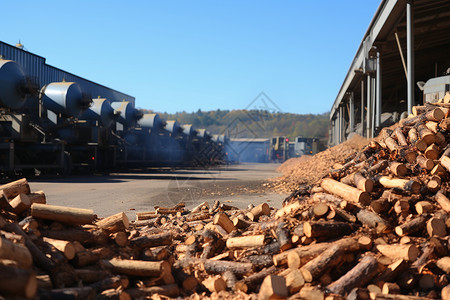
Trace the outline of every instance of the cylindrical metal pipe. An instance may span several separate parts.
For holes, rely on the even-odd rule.
[[[371,79],[369,74],[367,74],[366,82],[367,84],[367,97],[367,105],[366,122],[367,120],[366,129],[366,137],[368,138],[372,138],[371,131],[371,114],[372,116],[371,109],[372,105],[371,92]]]
[[[350,133],[354,132],[355,121],[355,117],[354,98],[354,93],[353,91],[349,93],[349,131]]]
[[[413,5],[413,0],[408,0],[406,6],[407,40],[407,72],[408,76],[407,85],[407,104],[408,114],[412,114],[412,106],[414,106],[415,99],[414,98],[414,79],[415,81],[414,74],[414,28]]]
[[[375,126],[378,130],[381,124],[382,103],[382,86],[381,65],[381,61],[380,52],[377,52],[376,69],[376,109]]]

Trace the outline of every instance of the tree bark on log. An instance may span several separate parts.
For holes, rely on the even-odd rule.
[[[221,274],[226,271],[230,271],[235,274],[242,275],[247,275],[253,272],[253,264],[249,263],[244,263],[232,261],[217,261],[209,259],[202,261],[204,269],[207,273],[214,274]]]
[[[303,226],[304,232],[306,236],[311,238],[322,237],[336,237],[344,235],[351,233],[354,229],[352,225],[347,223],[341,222],[314,222],[310,221],[304,223]]]
[[[360,250],[360,247],[357,240],[353,238],[344,238],[333,242],[327,242],[314,244],[291,249],[273,256],[274,265],[279,266],[287,264],[288,259],[288,255],[293,252],[297,254],[301,261],[301,266],[307,262],[320,254],[329,248],[334,245],[338,245],[345,252],[352,252]]]
[[[171,267],[169,263],[165,261],[153,262],[149,261],[129,260],[113,259],[111,260],[101,260],[101,264],[107,269],[113,272],[132,276],[153,277],[157,277],[171,269]]]
[[[0,264],[0,294],[12,296],[17,297],[24,297],[28,299],[33,299],[36,294],[38,285],[37,281],[36,276],[33,271],[25,269],[4,266]]]
[[[29,250],[25,246],[18,244],[12,242],[0,236],[0,259],[10,259],[18,262],[19,266],[25,268],[30,268],[32,265],[32,260],[33,262],[32,256]]]
[[[0,190],[2,191],[4,195],[7,199],[11,199],[22,193],[23,194],[29,194],[30,192],[30,188],[28,183],[26,179],[24,178],[0,186]]]
[[[436,193],[435,198],[436,202],[441,206],[441,208],[447,212],[450,212],[450,200],[440,191]]]
[[[130,247],[132,247],[138,249],[154,247],[166,245],[170,245],[172,242],[172,233],[170,232],[166,232],[164,233],[155,234],[149,235],[144,235],[134,238],[129,241]]]
[[[395,233],[400,236],[403,236],[413,234],[422,231],[425,227],[426,223],[426,219],[424,216],[420,216],[415,218],[410,221],[396,227],[395,228]]]
[[[342,295],[350,291],[354,288],[363,286],[371,280],[376,274],[378,270],[378,262],[374,257],[370,256],[365,256],[358,264],[343,276],[337,280],[327,286],[327,289],[334,293]]]
[[[387,222],[377,214],[366,209],[360,209],[356,214],[357,219],[363,224],[364,224],[372,228],[376,229],[377,233],[381,233],[385,232],[388,228],[389,227]]]
[[[240,248],[260,247],[264,246],[265,235],[256,235],[254,236],[245,236],[230,238],[227,239],[226,244],[227,248],[231,249]]]
[[[324,178],[321,183],[322,188],[328,192],[336,195],[344,199],[353,203],[360,203],[364,205],[368,204],[370,201],[370,196],[368,193],[329,178]]]
[[[96,296],[94,290],[90,287],[68,287],[70,288],[66,288],[56,289],[52,290],[43,292],[40,296],[41,299],[63,299],[84,300],[82,299],[90,300],[94,300]]]
[[[392,259],[397,259],[401,258],[406,260],[409,261],[415,261],[417,258],[420,252],[414,245],[408,244],[390,244],[388,245],[377,245],[376,247],[379,252],[388,257]]]
[[[93,211],[94,210],[67,207],[44,204],[34,203],[31,207],[31,216],[38,218],[56,221],[67,224],[75,225],[92,224],[96,216]]]
[[[97,222],[96,221],[96,225],[102,229],[106,230],[113,233],[116,232],[126,230],[129,228],[129,220],[127,216],[124,212],[121,212],[103,219]]]
[[[335,245],[325,251],[315,258],[310,261],[300,268],[300,270],[306,282],[311,282],[315,280],[321,276],[325,271],[330,269],[340,264],[343,258],[343,252],[339,246],[340,245]]]
[[[273,275],[268,275],[263,281],[261,285],[260,290],[258,294],[258,300],[281,299],[285,299],[288,295],[288,291],[284,277]]]
[[[73,228],[58,230],[40,230],[42,236],[50,238],[59,240],[76,241],[82,244],[93,245],[103,245],[108,243],[109,239],[108,234],[102,230],[87,231],[79,229]]]
[[[414,193],[414,194],[418,194],[419,193],[421,188],[421,184],[418,182],[414,180],[410,180],[397,178],[392,178],[388,176],[380,176],[378,179],[379,183],[385,187],[386,188],[396,188]]]
[[[170,284],[168,285],[146,287],[127,289],[126,292],[130,295],[132,299],[143,299],[147,297],[150,297],[156,294],[157,294],[173,298],[175,298],[179,296],[180,292],[179,288],[177,284]]]

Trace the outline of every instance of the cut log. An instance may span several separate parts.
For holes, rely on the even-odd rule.
[[[372,239],[368,236],[361,236],[358,240],[358,244],[359,244],[361,249],[370,250],[372,248],[373,244],[373,243]]]
[[[285,251],[291,248],[292,248],[291,238],[290,237],[289,231],[286,227],[285,229],[286,224],[284,222],[280,222],[277,226],[276,230],[275,231],[276,237],[280,245],[280,249],[281,251]]]
[[[426,223],[426,219],[424,216],[420,216],[416,218],[415,218],[410,221],[396,227],[395,230],[396,234],[400,236],[410,235],[421,231],[425,228]]]
[[[160,295],[175,298],[179,296],[180,292],[179,288],[177,284],[170,284],[168,285],[156,286],[148,287],[144,287],[128,289],[126,291],[130,296],[133,299],[143,299],[148,298],[155,295]]]
[[[36,276],[31,270],[17,268],[0,265],[0,294],[5,295],[16,297],[24,297],[28,299],[34,299],[36,294],[38,285],[37,281]]]
[[[236,228],[233,223],[225,213],[222,213],[220,212],[215,215],[213,220],[213,224],[221,226],[227,233],[230,233],[237,229]]]
[[[209,209],[209,204],[206,200],[205,202],[203,202],[198,205],[191,210],[191,214],[196,213],[197,213],[203,210],[206,211]]]
[[[378,262],[374,257],[370,256],[364,256],[361,260],[357,265],[344,275],[337,280],[327,286],[327,289],[334,293],[342,295],[349,292],[354,288],[363,286],[367,283],[371,281],[378,271]]]
[[[397,188],[417,194],[420,192],[421,184],[418,182],[414,180],[410,180],[397,178],[391,178],[387,176],[380,176],[378,180],[380,184],[384,186],[386,188]]]
[[[419,166],[423,169],[430,171],[431,170],[435,167],[435,164],[433,160],[426,157],[422,155],[418,155],[416,158],[416,161]]]
[[[28,194],[28,196],[32,204],[35,203],[46,204],[46,198],[45,194],[42,190],[32,193]]]
[[[97,300],[132,300],[131,296],[125,291],[121,289],[110,289],[102,291],[100,294],[99,293],[96,297]]]
[[[370,211],[366,209],[360,209],[356,214],[357,219],[363,224],[364,224],[372,228],[376,229],[377,233],[382,233],[386,231],[389,227],[387,222],[377,214],[374,212]]]
[[[252,223],[242,218],[238,217],[237,217],[232,220],[232,221],[235,228],[240,229],[245,229],[249,227]]]
[[[111,260],[101,260],[102,266],[111,271],[115,273],[123,274],[133,276],[153,277],[157,277],[161,275],[168,270],[170,271],[171,268],[169,263],[165,261],[154,262],[150,261],[130,260],[113,259]]]
[[[237,281],[237,277],[231,271],[227,271],[222,274],[222,278],[225,280],[227,288],[231,291],[232,291],[235,289],[235,285]]]
[[[444,257],[443,257],[437,260],[436,265],[442,270],[448,274],[450,274],[450,257],[448,256]]]
[[[164,233],[155,234],[149,235],[145,235],[139,236],[129,240],[130,247],[136,248],[137,249],[148,248],[166,245],[170,245],[172,242],[172,236],[171,232],[166,232]]]
[[[345,238],[332,242],[327,242],[314,244],[291,249],[273,256],[274,266],[280,266],[286,264],[288,259],[288,255],[293,252],[298,255],[302,265],[320,254],[329,248],[334,245],[339,245],[344,252],[350,252],[359,251],[360,247],[356,239],[352,238]]]
[[[211,293],[215,292],[217,293],[221,291],[225,291],[227,289],[227,285],[225,280],[219,275],[215,275],[217,276],[210,276],[204,280],[203,279],[202,283]]]
[[[264,245],[265,236],[263,235],[256,235],[254,236],[244,236],[231,238],[227,239],[226,244],[227,248],[231,249],[242,248],[259,247],[263,247]]]
[[[428,146],[434,143],[435,143],[435,134],[429,129],[425,126],[424,125],[420,125],[418,128],[418,131],[420,139],[424,141],[427,145]]]
[[[382,291],[383,294],[400,294],[400,287],[395,283],[387,282],[383,284]]]
[[[437,160],[439,155],[440,151],[439,147],[435,144],[431,144],[433,145],[428,146],[424,153],[425,157],[432,160]]]
[[[59,240],[76,241],[85,245],[103,245],[109,243],[109,238],[105,231],[100,230],[88,231],[83,230],[74,228],[59,230],[46,230],[40,229],[42,236],[50,238]]]
[[[334,214],[333,218],[335,218],[337,217],[345,221],[353,223],[356,221],[356,217],[350,213],[340,208],[331,206],[333,207],[331,207]]]
[[[19,215],[20,214],[24,212],[30,208],[32,203],[31,202],[30,198],[25,194],[21,193],[12,199],[9,203],[12,208],[12,210],[14,213]]]
[[[95,298],[95,292],[92,288],[88,287],[71,287],[69,288],[65,288],[50,290],[51,291],[46,291],[40,294],[40,298],[43,299],[63,299],[84,300],[82,299],[90,300],[94,300]]]
[[[129,282],[129,281],[127,277],[123,276],[120,276],[116,275],[118,276],[114,276],[107,278],[103,279],[90,285],[90,286],[95,292],[99,293],[104,290],[111,289],[116,289],[120,287],[124,289],[128,288]]]
[[[268,275],[263,281],[261,285],[260,290],[258,294],[258,300],[281,299],[287,298],[288,294],[288,290],[287,288],[285,279],[283,277],[274,275]]]
[[[361,173],[357,172],[354,175],[354,183],[357,188],[365,192],[372,192],[374,186],[374,182],[372,179],[364,177]]]
[[[121,247],[125,247],[128,243],[128,237],[125,231],[120,231],[112,234],[111,237],[117,245]]]
[[[372,282],[376,284],[386,282],[395,281],[398,276],[406,270],[408,269],[409,265],[409,264],[406,260],[402,259],[398,259],[393,262],[393,263],[389,264],[387,268],[379,275]]]
[[[211,218],[211,214],[208,212],[200,212],[193,214],[188,214],[190,215],[186,216],[186,221],[189,222],[195,221],[206,220]]]
[[[28,183],[26,179],[22,177],[22,179],[17,180],[4,185],[0,186],[0,190],[3,192],[4,196],[8,199],[12,199],[18,195],[22,193],[23,194],[29,194],[30,192],[30,188]]]
[[[335,245],[325,251],[315,258],[310,261],[306,264],[300,268],[301,274],[302,272],[303,277],[306,282],[311,282],[317,279],[327,270],[329,270],[334,267],[341,263],[343,258],[343,252],[339,246],[340,245]]]
[[[285,276],[286,284],[287,287],[290,294],[293,294],[297,292],[304,286],[305,282],[305,281],[299,269],[291,269],[287,275]]]
[[[370,196],[368,193],[329,178],[324,178],[321,183],[322,188],[328,192],[336,195],[344,199],[353,203],[360,203],[364,205],[368,204],[370,201]]]
[[[96,223],[97,226],[103,229],[113,233],[116,232],[126,230],[129,228],[129,220],[127,216],[124,212],[121,212],[103,219],[97,222]]]
[[[242,275],[247,275],[253,272],[253,264],[249,263],[244,263],[232,261],[219,261],[208,259],[203,261],[203,267],[207,273],[214,274],[221,274],[226,271],[230,271],[235,274]]]
[[[389,168],[393,174],[400,177],[405,176],[407,172],[407,168],[406,167],[403,163],[397,162],[394,161],[389,164]],[[373,186],[373,183],[372,184]]]
[[[351,233],[354,229],[352,225],[347,223],[341,222],[313,222],[305,222],[303,226],[305,236],[313,238],[320,237],[336,237],[344,235]]]
[[[391,137],[388,137],[384,139],[384,142],[389,150],[392,152],[397,151],[400,147],[395,140]]]
[[[20,267],[26,268],[30,268],[32,264],[32,256],[29,250],[24,245],[14,243],[0,236],[0,259],[8,259],[16,261]]]
[[[270,207],[267,203],[263,203],[251,209],[250,213],[248,214],[247,215],[251,221],[256,221],[263,215],[269,215],[270,213]]]
[[[51,220],[56,221],[67,224],[77,225],[88,224],[92,224],[96,216],[93,211],[94,210],[86,209],[74,208],[68,207],[51,205],[35,203],[31,205],[31,216],[37,218]]]
[[[402,129],[399,127],[397,127],[394,131],[394,133],[400,146],[407,146],[409,145],[404,134],[403,133]]]
[[[432,175],[444,176],[446,173],[445,169],[444,169],[440,163],[441,162],[437,162],[433,168],[430,172],[431,176]]]
[[[57,240],[44,237],[43,240],[48,243],[50,244],[58,250],[69,260],[73,259],[74,258],[76,253],[75,248],[72,242],[61,240]]]
[[[301,288],[301,289],[297,295],[298,295],[300,299],[311,300],[324,300],[325,296],[325,293],[319,288],[315,286],[305,286]]]
[[[427,231],[429,236],[431,237],[435,236],[439,237],[443,237],[447,235],[447,232],[445,222],[441,219],[433,217],[434,218],[429,219],[426,225]]]
[[[435,198],[436,202],[441,206],[441,208],[447,212],[450,212],[450,200],[440,191],[436,193]]]
[[[376,247],[379,252],[388,257],[392,259],[397,259],[401,258],[406,260],[409,261],[415,261],[417,258],[420,252],[414,245],[407,244],[401,245],[403,244],[391,244],[389,245],[377,245]]]
[[[448,285],[443,288],[442,287],[441,294],[441,299],[444,300],[449,300],[450,298],[450,284]]]
[[[268,276],[274,274],[277,270],[275,266],[270,266],[272,267],[262,269],[262,270],[247,277],[246,277],[242,280],[236,283],[235,290],[246,292],[250,290],[256,290],[258,285]]]
[[[85,269],[74,269],[74,270],[76,277],[84,283],[92,283],[100,281],[107,278],[111,275],[109,272],[101,270]]]
[[[325,203],[318,203],[313,206],[313,212],[315,217],[317,218],[321,218],[325,216],[328,213],[329,209],[328,205]]]

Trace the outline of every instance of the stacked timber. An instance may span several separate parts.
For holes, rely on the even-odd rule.
[[[350,157],[316,184],[300,188],[287,198],[282,208],[276,209],[264,203],[243,210],[218,201],[212,204],[205,202],[191,209],[180,203],[171,207],[154,207],[152,211],[136,213],[136,220],[131,222],[123,212],[99,220],[91,210],[47,205],[43,192],[32,194],[25,179],[1,187],[0,250],[0,295],[27,298],[37,297],[54,299],[69,295],[73,299],[104,299],[181,298],[277,299],[450,299],[450,159],[449,155],[450,128],[447,108],[436,103],[419,109],[422,113],[402,121],[395,130],[384,130],[377,141],[372,141],[360,152]]]

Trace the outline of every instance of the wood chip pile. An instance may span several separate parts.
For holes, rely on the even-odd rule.
[[[378,142],[372,141],[358,153],[330,171],[329,175],[314,184],[297,190],[288,197],[281,209],[273,209],[266,203],[242,210],[218,201],[211,205],[205,202],[188,211],[182,202],[172,207],[156,207],[153,211],[136,213],[136,221],[130,222],[125,214],[121,213],[99,220],[92,210],[47,205],[43,192],[31,193],[25,179],[2,186],[0,229],[0,294],[6,297],[54,299],[158,299],[173,298],[206,299],[450,299],[450,183],[450,149],[448,145],[450,130],[449,110],[446,106],[428,105],[415,108],[417,116],[404,120],[396,130],[384,130]]]

